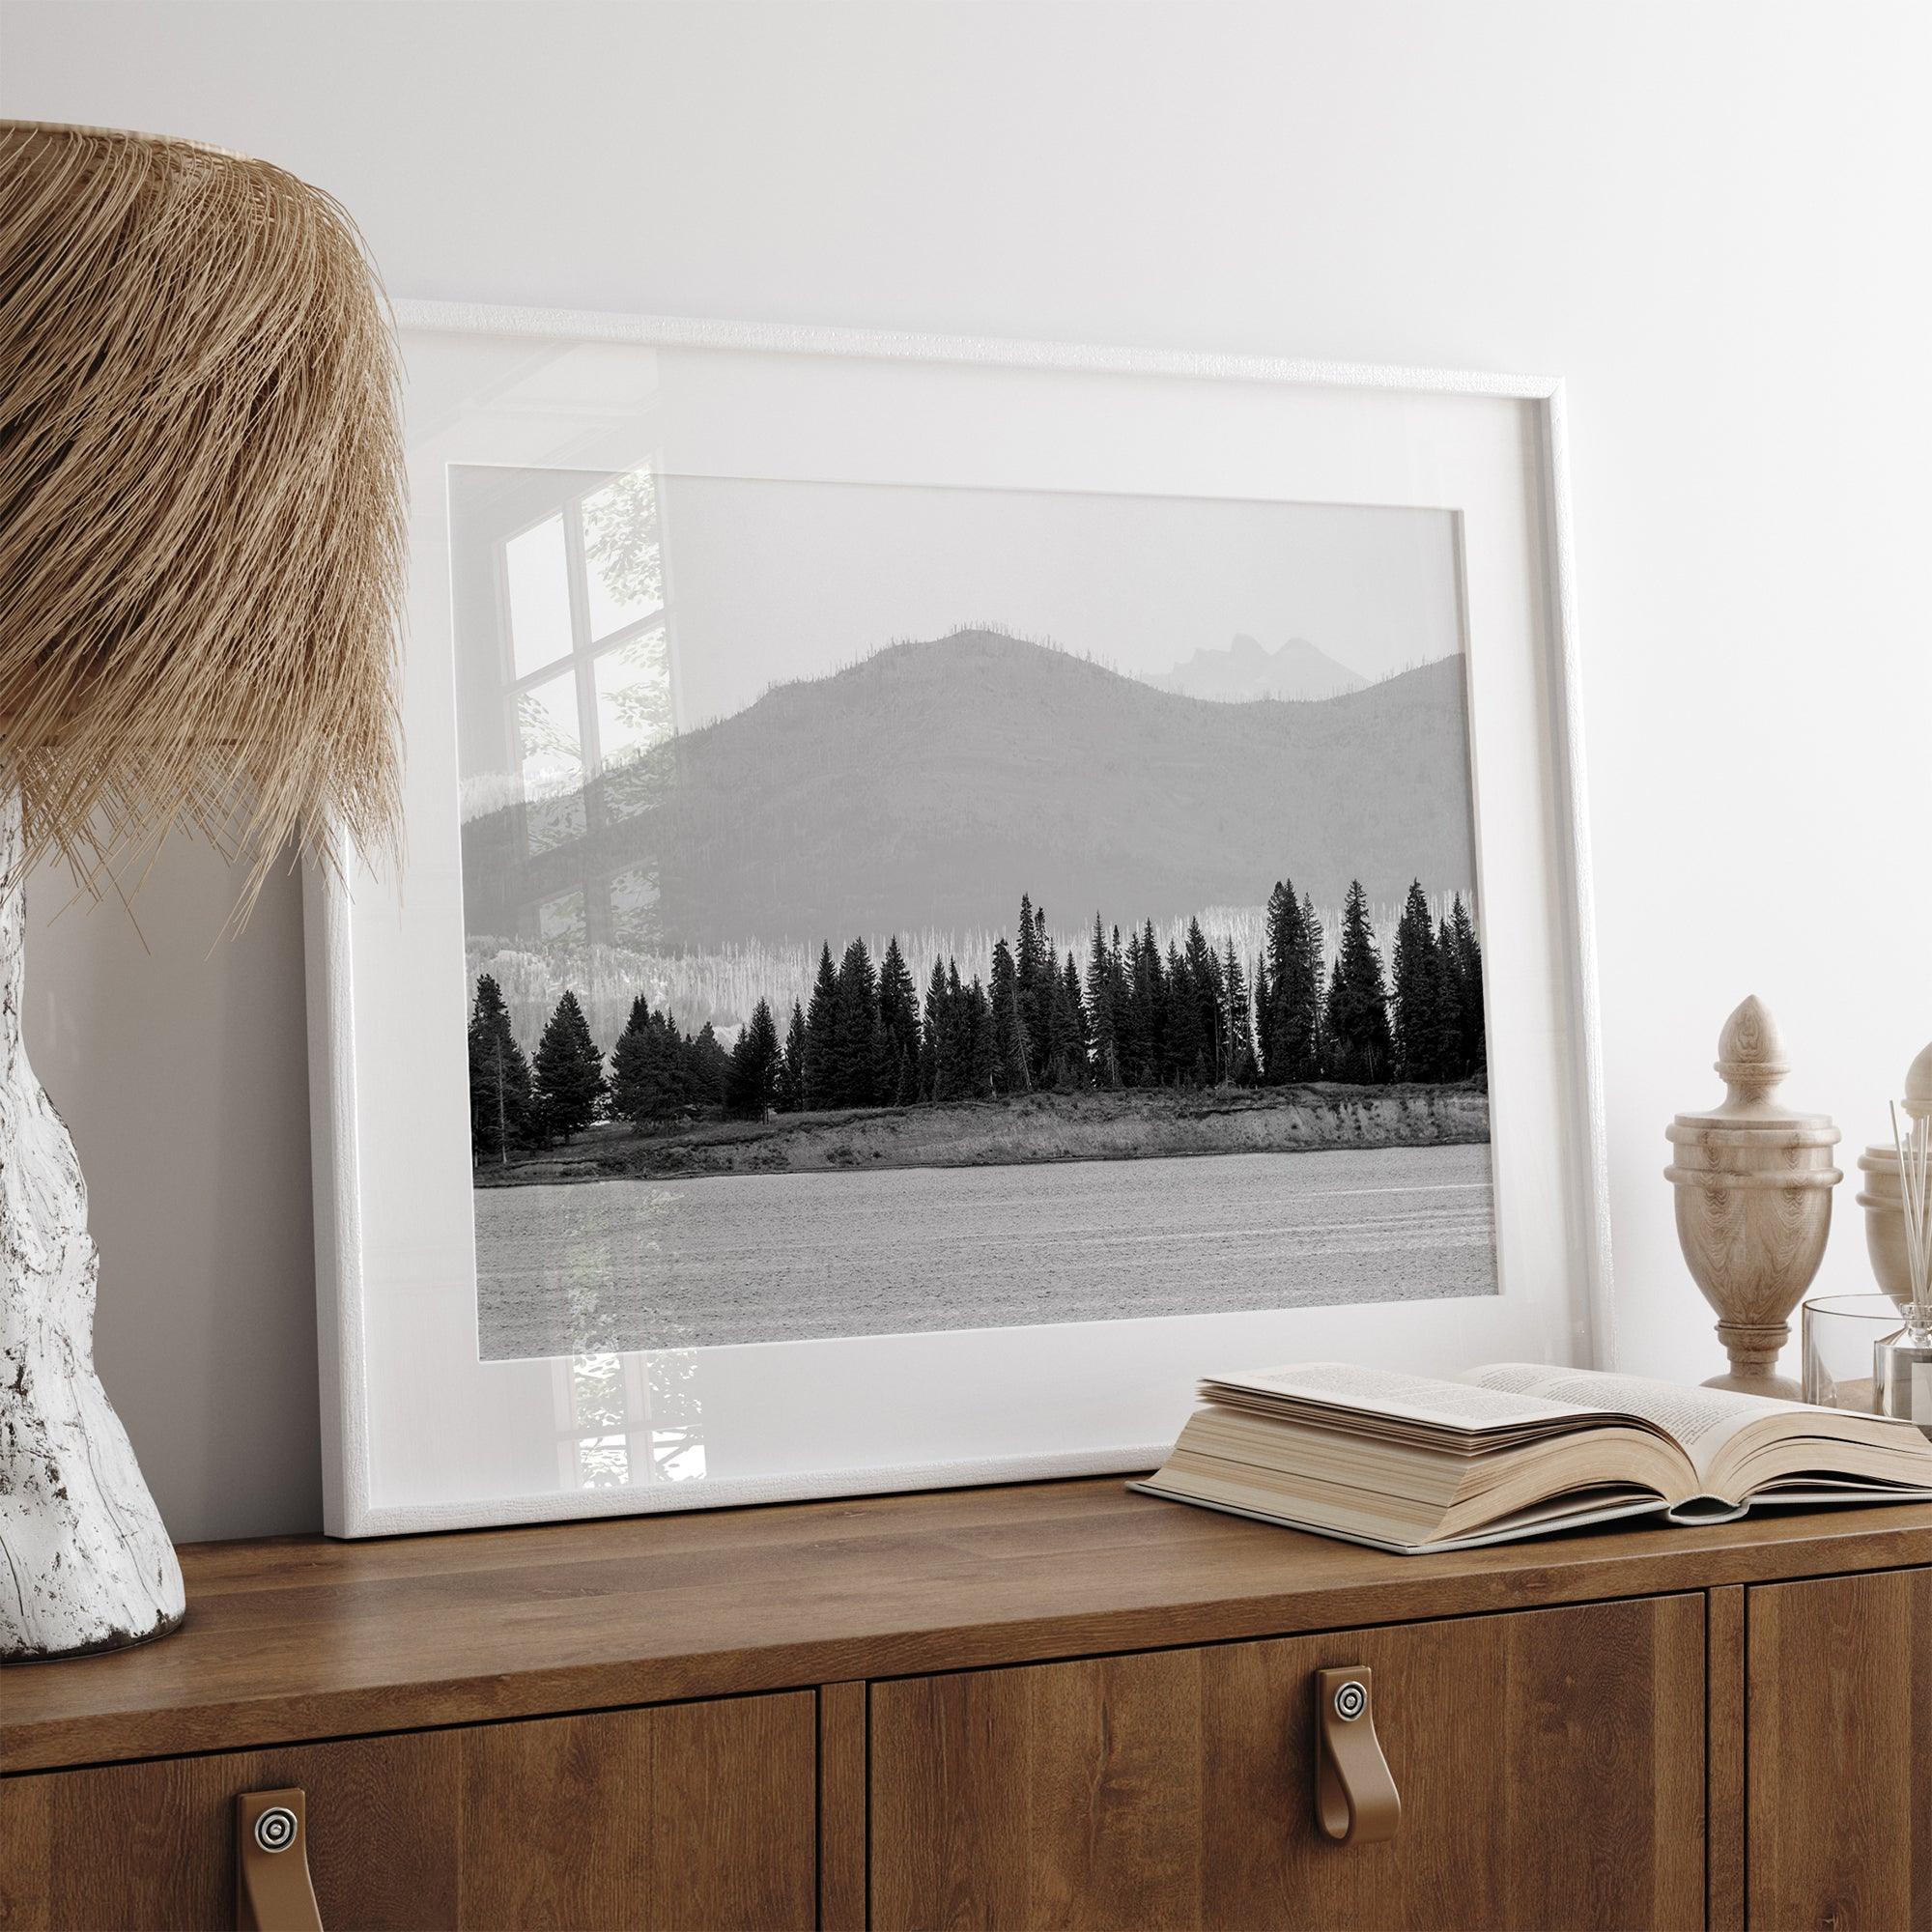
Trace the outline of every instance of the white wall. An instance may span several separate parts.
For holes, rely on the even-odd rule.
[[[0,112],[189,134],[270,156],[335,192],[362,222],[394,294],[1563,373],[1570,379],[1617,1265],[1628,1364],[1695,1378],[1719,1366],[1705,1313],[1676,1253],[1662,1130],[1671,1113],[1715,1098],[1714,1038],[1732,1004],[1756,989],[1782,1022],[1797,1063],[1790,1097],[1835,1113],[1855,1153],[1932,1027],[1932,931],[1919,833],[1931,696],[1924,579],[1932,487],[1927,464],[1931,13],[1913,5],[1697,0],[1697,4],[12,4],[0,17]],[[278,881],[240,946],[208,952],[228,901],[214,863],[187,849],[169,856],[139,903],[151,955],[112,908],[45,924],[62,893],[43,884],[30,962],[35,1056],[80,1139],[105,1258],[99,1357],[179,1538],[312,1528],[319,1517],[298,890]],[[1863,1286],[1862,1236],[1848,1180],[1821,1286]]]

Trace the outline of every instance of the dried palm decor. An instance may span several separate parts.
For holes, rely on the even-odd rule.
[[[38,859],[58,854],[92,891],[178,828],[201,834],[248,867],[242,909],[289,845],[334,859],[341,835],[377,857],[390,848],[400,817],[394,661],[404,535],[396,359],[387,317],[354,227],[333,201],[275,167],[191,143],[96,129],[0,122],[0,1660],[105,1648],[160,1634],[183,1616],[181,1573],[124,1434],[91,1367],[96,1260],[72,1145],[28,1066],[20,1041],[22,880]]]

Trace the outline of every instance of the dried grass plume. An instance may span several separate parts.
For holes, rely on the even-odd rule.
[[[273,166],[185,142],[102,130],[0,122],[0,779],[21,791],[29,860],[57,850],[93,889],[122,857],[185,827],[251,863],[244,906],[291,838],[319,852],[338,827],[374,860],[394,854],[401,809],[395,668],[405,534],[397,358],[388,315],[352,223],[333,200]]]

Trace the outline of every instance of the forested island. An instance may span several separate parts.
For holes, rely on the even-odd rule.
[[[1208,943],[1197,920],[1162,953],[1150,920],[1137,932],[1094,922],[1086,966],[1049,941],[1044,912],[1023,895],[1015,931],[996,941],[986,980],[936,960],[922,1000],[895,937],[875,963],[863,937],[850,940],[838,959],[824,943],[810,1000],[795,1001],[783,1030],[762,998],[727,1051],[708,1022],[692,1036],[639,994],[608,1060],[596,1044],[575,991],[560,996],[532,1055],[521,1049],[496,979],[478,976],[468,1029],[472,1157],[480,1179],[507,1180],[599,1122],[629,1122],[639,1136],[662,1136],[704,1122],[774,1122],[788,1117],[1021,1102],[1118,1122],[1135,1095],[1175,1133],[1202,1111],[1188,1096],[1246,1094],[1257,1105],[1269,1090],[1327,1083],[1487,1090],[1481,946],[1462,895],[1436,920],[1419,881],[1410,886],[1385,968],[1360,881],[1351,882],[1343,906],[1333,968],[1311,898],[1282,880],[1268,896],[1265,950],[1249,961]],[[1463,1125],[1440,1138],[1487,1138],[1487,1105],[1462,1108]]]

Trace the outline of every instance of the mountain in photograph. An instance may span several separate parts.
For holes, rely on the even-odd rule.
[[[1155,688],[1197,698],[1222,702],[1240,702],[1263,697],[1290,700],[1321,699],[1363,689],[1368,681],[1304,639],[1292,639],[1271,650],[1247,634],[1237,634],[1227,650],[1200,649],[1167,672],[1146,675],[1142,681]]]
[[[1164,920],[1216,904],[1256,904],[1286,874],[1318,904],[1338,905],[1355,879],[1373,901],[1398,901],[1418,877],[1437,893],[1475,885],[1463,659],[1455,655],[1326,701],[1213,702],[1156,689],[1084,659],[991,631],[969,629],[936,640],[896,644],[831,675],[774,688],[743,711],[599,774],[577,796],[488,811],[463,828],[466,922],[472,935],[529,932],[537,906],[608,880],[662,950],[826,939],[850,933],[999,925],[1024,884],[1056,922]]]

